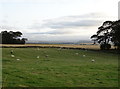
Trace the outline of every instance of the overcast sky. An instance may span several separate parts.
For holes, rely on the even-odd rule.
[[[113,21],[118,19],[118,1],[120,0],[0,0],[0,13],[1,11],[0,18],[0,31],[6,30],[9,31],[21,31],[24,35],[25,38],[26,36],[29,40],[46,41],[73,41],[86,40],[90,39],[90,36],[94,34],[98,29],[97,29],[104,21],[109,20],[113,20]]]

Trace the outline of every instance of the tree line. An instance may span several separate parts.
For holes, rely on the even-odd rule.
[[[17,32],[9,31],[10,32],[6,31],[2,31],[0,34],[1,39],[2,37],[2,42],[1,40],[2,44],[25,44],[25,43],[27,40],[27,38],[21,38],[22,33],[18,31]]]
[[[120,49],[120,20],[116,20],[118,21],[107,21],[103,22],[102,26],[99,27],[97,32],[95,32],[97,33],[91,36],[92,41],[94,41],[94,45],[96,43],[98,43],[100,44],[100,48],[104,50],[109,49],[111,48],[111,44],[112,44],[118,49]]]

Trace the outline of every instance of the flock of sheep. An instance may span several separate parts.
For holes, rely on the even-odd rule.
[[[11,57],[15,58],[13,57],[15,57],[14,52],[13,50],[10,51]],[[94,58],[93,60],[92,58],[91,62],[95,62]],[[35,57],[38,59],[41,57],[39,56]],[[49,55],[45,55],[46,59]],[[79,53],[74,53],[77,55],[79,55]],[[83,55],[83,57],[86,57],[86,55]],[[57,50],[62,50],[60,48]],[[40,50],[38,47],[37,50]],[[19,60],[21,59],[17,59],[15,60]]]

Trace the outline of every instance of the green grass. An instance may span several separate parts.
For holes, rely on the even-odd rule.
[[[99,52],[95,51],[78,50],[66,49],[62,49],[60,50],[56,48],[40,48],[40,51],[36,48],[2,48],[3,52],[2,57],[3,55],[2,61],[3,67],[2,65],[3,71],[3,87],[51,87],[117,87],[118,85],[118,55],[116,54]],[[14,54],[15,56],[16,57],[12,58],[9,51],[14,50]],[[94,61],[96,62],[91,62],[92,59],[96,60]],[[38,60],[37,56],[41,56]],[[87,55],[84,58],[83,55]],[[20,59],[21,60],[16,60],[16,59]],[[48,55],[48,57],[44,56]]]

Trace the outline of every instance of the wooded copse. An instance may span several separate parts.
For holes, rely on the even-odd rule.
[[[0,34],[0,36],[2,39],[0,43],[5,44],[25,44],[25,43],[27,40],[27,38],[22,38],[21,35],[22,37],[22,33],[18,31],[17,32],[9,31],[10,32],[6,31],[2,31]]]

